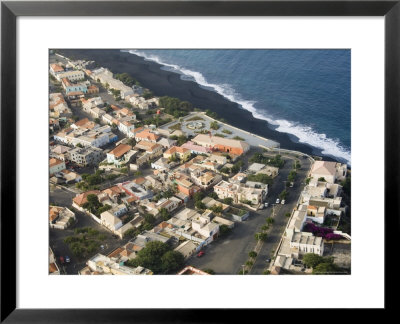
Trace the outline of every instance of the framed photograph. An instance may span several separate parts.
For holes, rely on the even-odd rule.
[[[37,322],[84,323],[89,321],[116,322],[219,322],[242,311],[290,308],[392,308],[387,283],[393,276],[386,262],[394,253],[392,238],[399,233],[390,216],[398,214],[399,116],[400,1],[167,1],[38,2],[2,1],[1,94],[1,321],[6,323]],[[315,292],[317,286],[324,297],[311,302],[287,291]]]

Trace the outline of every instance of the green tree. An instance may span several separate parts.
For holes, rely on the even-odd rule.
[[[162,273],[166,268],[166,266],[163,266],[163,262],[162,258],[164,254],[168,252],[170,248],[167,244],[159,241],[152,241],[147,243],[143,249],[139,251],[136,258],[126,262],[126,265],[134,267],[141,266],[151,270],[155,273]],[[165,261],[168,263],[170,262],[169,258]]]
[[[218,130],[220,126],[219,125],[216,121],[214,121],[210,123],[210,128],[214,130]]]
[[[325,182],[326,182],[326,179],[324,177],[320,177],[319,179],[318,177],[318,181]]]
[[[332,274],[336,274],[339,272],[343,272],[339,267],[332,263],[328,262],[324,262],[319,264],[314,268],[313,269],[312,273],[315,274],[323,274],[327,275]]]
[[[133,238],[137,236],[140,232],[139,230],[135,228],[132,228],[128,230],[124,233],[124,238]]]
[[[146,213],[147,214],[143,214],[145,215],[143,216],[146,223],[153,225],[154,224],[156,220],[154,216],[152,214]]]
[[[229,197],[223,199],[224,204],[231,205],[232,205],[233,201],[233,198]]]
[[[306,266],[310,268],[314,268],[324,260],[324,258],[316,254],[312,253],[308,253],[303,256],[303,262]]]
[[[210,197],[214,199],[218,199],[219,198],[217,193],[216,192],[212,192],[208,194],[208,197]]]
[[[341,184],[343,188],[343,192],[348,195],[350,195],[351,191],[351,178],[349,175],[345,180],[341,181]]]
[[[166,221],[170,219],[171,217],[171,216],[167,209],[165,208],[161,208],[160,211],[160,215],[164,221]]]
[[[249,257],[253,258],[257,257],[257,253],[254,251],[250,251],[248,255],[249,255]]]
[[[193,197],[195,202],[200,201],[201,201],[204,197],[205,196],[203,192],[199,191],[197,192],[193,195]]]
[[[269,226],[267,225],[263,225],[261,228],[261,230],[265,231],[269,229]]]
[[[197,209],[204,210],[206,209],[206,205],[200,200],[199,200],[195,202],[195,206]]]
[[[232,229],[230,228],[226,225],[221,225],[219,229],[220,236],[223,237],[227,236],[230,232],[231,234]]]
[[[267,234],[265,233],[256,233],[255,235],[255,239],[259,241],[261,240],[262,241],[266,241],[267,237]]]
[[[223,211],[222,205],[217,204],[215,205],[210,208],[214,213],[218,214],[222,213],[222,209]]]
[[[168,273],[175,272],[180,269],[184,266],[184,258],[183,254],[177,251],[168,251],[162,256],[161,260],[162,264],[162,268],[164,272],[164,273]]]
[[[153,92],[149,91],[145,91],[142,96],[143,98],[147,100],[153,98],[154,96]]]
[[[284,190],[280,193],[279,198],[282,200],[286,199],[286,198],[288,194],[289,193],[285,190]]]

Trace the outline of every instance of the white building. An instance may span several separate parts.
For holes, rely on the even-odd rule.
[[[335,162],[321,161],[315,161],[315,162],[310,173],[310,177],[317,180],[323,178],[324,178],[326,182],[331,183],[335,183],[336,180],[342,180],[346,178],[347,172],[347,165]]]
[[[290,246],[292,254],[297,258],[302,254],[311,253],[317,254],[321,256],[323,255],[324,247],[324,243],[322,238],[314,236],[312,233],[306,232],[294,232],[290,238]]]
[[[95,256],[88,260],[87,264],[89,269],[86,269],[89,271],[83,272],[81,270],[81,274],[92,274],[92,272],[103,275],[151,275],[154,273],[150,270],[142,267],[132,268],[121,264],[115,261],[108,257],[98,253]]]
[[[84,71],[74,70],[73,71],[69,71],[61,72],[55,75],[55,76],[59,82],[60,81],[64,78],[66,78],[70,81],[72,82],[82,80],[84,79]]]
[[[101,212],[100,218],[101,216],[101,224],[103,225],[112,231],[117,231],[123,225],[121,220],[111,212],[110,211],[106,211],[102,213]]]

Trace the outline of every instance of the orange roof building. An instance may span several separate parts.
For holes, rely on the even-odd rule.
[[[144,130],[140,132],[135,134],[135,137],[136,141],[140,141],[144,140],[145,141],[154,142],[155,144],[159,138],[159,136],[149,131],[151,130],[147,129],[144,129]]]
[[[181,159],[185,159],[191,156],[191,151],[188,149],[183,147],[173,146],[164,152],[163,156],[166,158],[170,158],[172,156],[177,156]]]
[[[121,157],[132,149],[132,146],[125,144],[121,144],[108,153],[107,152],[107,156],[110,155],[111,155],[115,158],[113,159],[120,159]]]
[[[73,202],[77,205],[81,207],[87,202],[87,196],[91,194],[93,194],[97,195],[101,193],[99,190],[92,190],[79,194],[74,198],[73,197]]]
[[[66,169],[65,162],[61,160],[54,158],[50,158],[49,163],[49,169],[50,175],[52,175],[56,173]]]
[[[51,71],[54,73],[59,73],[64,71],[64,67],[63,69],[60,65],[53,63],[55,64],[51,64],[50,67]]]

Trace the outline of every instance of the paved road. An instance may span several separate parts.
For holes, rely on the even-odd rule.
[[[301,169],[297,171],[297,174],[295,184],[293,188],[287,188],[289,194],[284,205],[277,205],[275,210],[274,223],[268,232],[267,240],[263,243],[262,247],[250,272],[250,274],[262,274],[263,272],[270,264],[265,261],[272,257],[278,246],[282,235],[286,227],[289,218],[284,215],[287,213],[291,213],[293,209],[296,205],[301,192],[304,187],[304,182],[310,167],[310,161],[307,159],[299,159],[301,164]],[[276,187],[271,187],[271,198],[277,197],[284,188],[285,185],[283,181]],[[286,179],[295,159],[289,159],[289,156],[284,159],[289,161],[285,163],[285,171]],[[270,203],[276,203],[271,199]]]
[[[248,253],[254,249],[256,245],[254,234],[260,231],[262,226],[266,223],[266,218],[272,216],[272,206],[256,212],[251,212],[250,218],[244,222],[235,224],[233,231],[225,238],[220,238],[205,248],[205,254],[199,258],[195,256],[189,259],[186,263],[201,269],[211,268],[218,274],[236,274],[242,269],[242,265],[248,260]],[[300,159],[301,166],[293,188],[286,188],[289,192],[285,205],[278,204],[275,208],[274,224],[270,228],[267,241],[263,245],[250,274],[261,274],[266,266],[265,260],[271,257],[271,252],[276,249],[287,223],[288,219],[284,214],[290,213],[297,202],[299,196],[302,189],[301,183],[306,175],[310,164],[308,159]],[[285,188],[284,180],[286,180],[289,173],[292,169],[293,161],[293,157],[284,157],[285,161],[284,167],[280,169],[279,175],[275,178],[272,186],[270,186],[268,195],[266,201],[273,205],[279,195]],[[257,149],[253,149],[251,153],[246,156],[250,157]]]

